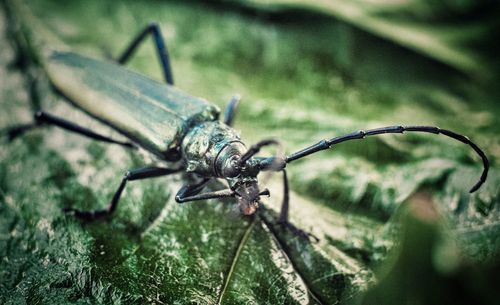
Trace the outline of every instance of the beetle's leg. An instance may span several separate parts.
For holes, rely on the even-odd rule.
[[[78,125],[74,123],[56,116],[50,114],[42,111],[37,111],[34,116],[35,120],[38,124],[51,124],[59,127],[82,135],[93,139],[109,143],[118,144],[127,147],[132,148],[136,148],[136,146],[130,142],[126,141],[121,141],[115,140],[111,138],[97,133],[87,128]]]
[[[289,186],[287,174],[285,169],[282,170],[283,176],[283,185],[284,189],[283,190],[283,200],[280,212],[279,221],[281,223],[283,223],[288,222],[289,208]]]
[[[285,169],[283,169],[283,183],[284,187],[283,200],[281,208],[280,215],[278,221],[279,224],[291,230],[295,235],[308,239],[312,239],[316,242],[318,242],[319,238],[309,232],[307,232],[296,227],[296,226],[289,222],[288,216],[289,212],[289,186],[287,174]]]
[[[173,75],[171,69],[168,51],[161,32],[159,25],[156,23],[150,23],[144,30],[139,33],[136,37],[129,45],[118,59],[117,62],[124,65],[133,54],[139,45],[146,37],[149,34],[153,35],[153,37],[164,76],[165,80],[168,84],[173,85]]]
[[[40,127],[46,124],[54,125],[63,129],[71,131],[93,139],[109,143],[118,144],[130,148],[136,148],[136,146],[130,142],[121,141],[115,140],[109,137],[101,135],[87,128],[78,125],[72,122],[42,111],[37,111],[34,115],[34,123],[31,123],[14,126],[9,128],[4,131],[7,135],[10,141],[21,135],[25,132],[37,127]]]
[[[200,193],[201,191],[210,180],[210,178],[204,178],[199,182],[194,184],[182,186],[180,190],[177,193],[175,198],[178,203],[182,203],[184,199],[190,196],[196,195]]]
[[[65,208],[64,212],[69,214],[73,214],[75,217],[86,220],[93,220],[107,216],[111,215],[115,211],[123,191],[128,181],[138,180],[152,178],[173,174],[182,170],[180,169],[173,169],[154,167],[146,167],[129,171],[125,174],[119,186],[107,208],[98,210],[90,211],[82,211],[77,209],[71,208]]]
[[[6,135],[8,139],[8,141],[11,141],[20,136],[26,132],[40,125],[34,122],[32,123],[21,124],[9,127],[0,131],[1,136],[2,135]]]
[[[192,201],[223,198],[234,197],[236,193],[230,189],[221,190],[221,191],[208,192],[199,194],[199,193],[208,182],[209,182],[210,178],[204,178],[201,182],[191,185],[186,185],[181,188],[176,195],[175,199],[178,203],[182,203]]]
[[[228,126],[232,126],[237,108],[241,99],[241,95],[234,95],[226,107],[224,111],[224,123],[228,125]]]
[[[178,203],[182,203],[192,201],[215,199],[226,198],[235,196],[235,192],[229,189],[224,189],[224,190],[209,192],[191,196],[183,197],[176,196],[176,200]]]

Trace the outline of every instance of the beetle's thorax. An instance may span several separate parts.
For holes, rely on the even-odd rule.
[[[206,177],[217,177],[226,179],[231,189],[235,191],[240,209],[245,215],[251,215],[257,210],[260,193],[257,180],[258,168],[252,158],[242,167],[239,163],[240,158],[246,151],[246,147],[241,141],[238,133],[230,127],[220,122],[204,122],[192,128],[183,140],[181,149],[187,172],[191,172]]]
[[[211,122],[205,122],[195,126],[190,130],[183,140],[181,148],[183,157],[186,164],[186,171],[196,173],[202,176],[209,177],[214,177],[229,178],[235,175],[232,170],[237,159],[246,151],[246,147],[241,141],[239,134],[236,130],[219,121],[213,121]]]

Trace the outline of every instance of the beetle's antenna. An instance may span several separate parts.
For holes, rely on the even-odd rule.
[[[265,146],[276,145],[280,146],[280,142],[274,139],[265,139],[251,146],[248,150],[238,161],[238,165],[239,167],[243,167],[248,160],[260,151],[261,148]]]
[[[432,126],[388,126],[364,131],[361,130],[341,136],[333,138],[329,140],[322,140],[315,144],[292,154],[284,159],[286,163],[288,163],[319,151],[328,149],[332,146],[350,140],[362,139],[366,137],[388,133],[420,132],[438,134],[442,134],[469,145],[482,159],[484,169],[478,182],[470,189],[470,193],[472,193],[479,189],[480,187],[486,180],[489,168],[489,162],[484,152],[466,136],[456,133],[452,131]]]

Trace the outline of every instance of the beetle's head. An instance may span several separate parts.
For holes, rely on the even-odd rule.
[[[251,215],[255,213],[259,205],[260,196],[265,195],[269,196],[269,191],[266,189],[260,192],[256,179],[248,179],[250,180],[243,181],[238,184],[235,189],[235,193],[238,203],[240,209],[244,215]]]
[[[286,164],[283,158],[254,158],[253,156],[259,151],[262,146],[273,145],[280,144],[274,140],[263,140],[244,152],[245,147],[239,142],[232,143],[232,145],[226,145],[223,151],[219,153],[215,163],[216,173],[227,180],[231,189],[234,191],[234,195],[238,200],[239,207],[243,214],[247,215],[251,215],[255,213],[259,205],[260,196],[264,195],[269,196],[269,191],[266,189],[260,191],[258,185],[257,176],[262,169],[267,170],[277,170],[277,167],[273,167],[276,162],[273,161],[277,159],[281,160],[280,167],[280,171]]]

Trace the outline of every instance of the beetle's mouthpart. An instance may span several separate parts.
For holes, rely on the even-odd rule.
[[[270,196],[270,192],[267,188],[262,191],[254,198],[250,198],[246,196],[241,196],[241,195],[237,193],[238,204],[240,209],[244,215],[251,215],[255,213],[259,206],[260,196]]]
[[[240,209],[244,215],[251,215],[255,213],[259,206],[258,200],[260,200],[260,196],[264,195],[265,196],[269,196],[269,191],[267,188],[260,192],[256,182],[251,182],[247,183],[243,183],[238,186],[235,190],[235,194],[238,201],[238,205]]]
[[[241,211],[244,215],[251,215],[255,213],[259,206],[258,202],[256,201],[251,202],[243,200],[242,200],[240,196],[238,199],[238,204]]]

